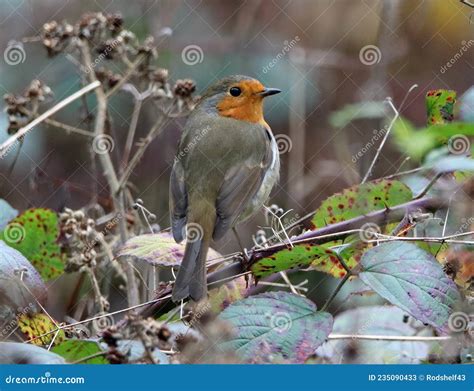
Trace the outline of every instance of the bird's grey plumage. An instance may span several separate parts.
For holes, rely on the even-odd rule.
[[[261,124],[242,121],[218,115],[215,105],[214,98],[218,101],[228,88],[225,84],[203,94],[209,98],[201,100],[188,119],[179,145],[170,180],[170,211],[173,236],[178,243],[185,237],[186,224],[191,225],[198,219],[189,208],[189,204],[199,205],[199,209],[206,212],[205,217],[199,216],[201,223],[211,226],[212,237],[205,237],[193,242],[187,241],[185,254],[173,292],[173,300],[178,301],[188,296],[197,301],[207,293],[205,258],[211,239],[218,240],[239,222],[245,220],[262,207],[278,177],[279,167],[278,149],[270,129]],[[229,78],[229,85],[239,78]],[[200,170],[191,170],[191,164]],[[213,181],[205,180],[212,175]],[[212,204],[205,200],[216,200]]]

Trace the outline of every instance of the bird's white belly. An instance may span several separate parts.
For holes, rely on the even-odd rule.
[[[239,222],[246,220],[261,209],[267,200],[274,185],[275,185],[279,178],[280,163],[278,147],[275,139],[272,134],[272,141],[271,145],[272,149],[272,162],[267,171],[265,175],[261,185],[259,189],[255,195],[251,200],[242,214],[239,219]]]

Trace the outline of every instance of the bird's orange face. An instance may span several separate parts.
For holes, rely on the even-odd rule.
[[[263,114],[263,101],[264,97],[278,93],[279,90],[266,88],[257,80],[249,79],[247,80],[243,80],[231,85],[223,99],[217,104],[217,108],[220,115],[225,117],[229,117],[234,119],[257,123],[267,126]]]

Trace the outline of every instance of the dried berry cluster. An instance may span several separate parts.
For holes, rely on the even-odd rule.
[[[35,79],[29,85],[22,95],[8,94],[4,94],[4,100],[6,104],[6,108],[5,109],[7,113],[9,122],[8,133],[11,134],[16,133],[16,131],[30,122],[38,114],[39,103],[43,101],[47,98],[52,95],[51,89],[46,85],[40,81]]]
[[[156,350],[164,350],[168,351],[172,349],[173,340],[171,331],[166,326],[152,318],[145,318],[132,314],[127,317],[127,328],[120,329],[115,325],[111,326],[102,332],[102,339],[109,347],[107,358],[111,363],[125,363],[130,362],[130,351],[124,351],[123,346],[119,347],[119,341],[124,340],[138,340],[142,342],[144,349],[144,353],[143,357],[139,358],[138,362],[158,363],[153,353]]]
[[[89,40],[97,39],[102,40],[108,36],[116,36],[122,31],[123,19],[121,15],[117,14],[105,14],[99,13],[85,13],[74,26],[65,21],[61,22],[53,21],[44,24],[41,33],[42,42],[48,52],[48,56],[54,56],[60,53],[70,45],[77,38]]]
[[[86,266],[93,268],[97,265],[97,254],[95,247],[100,246],[100,241],[97,240],[98,236],[103,234],[96,231],[94,220],[86,217],[83,211],[80,210],[74,211],[66,207],[64,212],[60,214],[60,230],[66,241],[63,249],[67,255],[66,271],[69,272],[79,271]]]
[[[91,47],[96,55],[91,65],[94,69],[85,69],[86,72],[94,71],[98,79],[107,87],[112,88],[122,79],[122,75],[103,66],[102,62],[109,60],[119,60],[128,67],[137,62],[136,72],[140,85],[144,81],[152,98],[176,98],[181,109],[192,109],[194,102],[193,95],[196,89],[195,84],[192,80],[178,80],[172,88],[170,88],[168,70],[156,67],[151,62],[159,56],[153,37],[147,37],[142,43],[138,40],[134,33],[123,28],[123,17],[118,14],[105,14],[100,12],[84,14],[75,25],[64,22],[52,21],[44,25],[41,34],[42,43],[48,51],[48,55],[53,56],[67,50],[73,53],[84,41]]]

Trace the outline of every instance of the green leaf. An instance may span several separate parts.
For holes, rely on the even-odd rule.
[[[0,239],[4,240],[9,246],[18,250],[24,255],[39,272],[43,279],[47,281],[62,274],[64,270],[64,265],[61,259],[60,252],[60,248],[57,239],[59,234],[58,227],[58,221],[56,213],[51,210],[39,208],[37,209],[30,209],[24,212],[10,222],[0,234]]]
[[[402,152],[417,160],[421,160],[427,154],[435,148],[448,144],[451,138],[474,136],[474,123],[454,122],[438,125],[430,126],[424,129],[416,130],[412,124],[406,119],[399,118],[394,124],[392,130],[396,144]]]
[[[177,244],[169,232],[163,232],[156,234],[147,234],[136,236],[128,240],[119,250],[117,256],[132,256],[153,265],[166,266],[180,266],[184,254],[185,246],[185,242]],[[208,256],[208,260],[215,259],[221,255],[214,250],[209,248]]]
[[[327,273],[335,277],[344,277],[346,273],[344,268],[340,263],[335,252],[327,247],[308,243],[306,244],[297,244],[290,248],[278,252],[268,257],[262,259],[254,263],[251,268],[252,273],[257,280],[278,272],[294,268],[307,268],[311,267],[315,270]],[[351,257],[347,257],[342,254],[347,263],[350,268],[354,267],[358,263]]]
[[[6,201],[2,199],[0,199],[0,230],[2,230],[6,227],[7,223],[18,215],[18,211],[10,206],[10,204]]]
[[[94,341],[71,339],[72,340],[67,340],[59,344],[52,349],[53,352],[63,357],[67,362],[72,363],[78,361],[82,364],[109,364],[104,355],[97,355],[103,351],[98,343]],[[92,358],[85,359],[90,356]]]
[[[460,299],[460,295],[453,281],[447,277],[442,268],[433,256],[411,243],[396,241],[384,243],[365,252],[361,260],[363,271],[359,275],[362,281],[384,298],[393,304],[401,308],[423,323],[428,324],[443,332],[448,332],[448,319],[455,305]]]
[[[347,340],[329,340],[317,350],[318,356],[326,358],[330,363],[345,364],[417,364],[427,359],[430,351],[430,343],[415,341],[373,341],[354,339],[349,344]],[[387,306],[369,306],[352,309],[342,312],[335,317],[333,330],[333,334],[396,336],[413,336],[417,335],[422,324],[418,322],[406,321],[406,313],[397,307],[385,305]],[[357,354],[350,354],[356,350]]]
[[[427,92],[426,97],[426,101],[427,113],[428,117],[427,122],[428,125],[439,125],[448,123],[453,121],[454,115],[454,106],[456,102],[456,97],[457,95],[455,91],[442,89],[432,90]]]
[[[387,106],[385,102],[379,101],[369,101],[360,103],[346,105],[341,109],[337,111],[330,114],[329,118],[329,122],[332,126],[336,128],[340,128],[344,127],[352,121],[359,119],[364,119],[383,118],[385,115]]]
[[[329,313],[317,312],[315,304],[304,297],[280,291],[264,293],[236,302],[223,311],[219,317],[234,326],[236,333],[231,339],[220,344],[223,349],[235,351],[244,360],[248,362],[270,362],[273,358],[286,360],[293,363],[303,363],[326,339],[332,329],[333,318]]]
[[[383,179],[351,187],[342,191],[342,193],[337,193],[325,200],[317,210],[312,220],[313,225],[317,228],[347,220],[366,214],[373,211],[380,210],[410,201],[412,198],[412,192],[406,185],[399,181]]]

